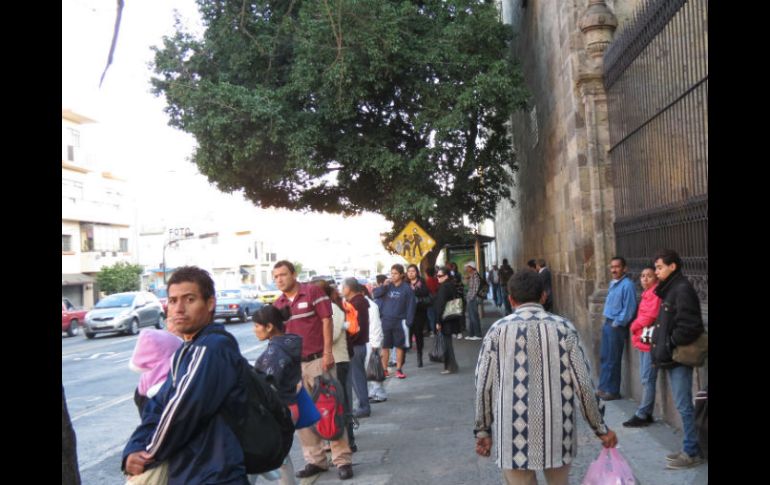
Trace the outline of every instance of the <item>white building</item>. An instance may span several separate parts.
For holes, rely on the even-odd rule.
[[[143,279],[144,287],[151,290],[164,287],[164,262],[166,270],[166,280],[177,266],[195,265],[207,270],[211,274],[217,289],[237,289],[244,285],[264,285],[272,280],[271,275],[272,266],[279,258],[274,244],[261,239],[252,231],[247,229],[241,230],[219,229],[212,222],[202,219],[191,223],[173,223],[174,227],[163,224],[142,227],[139,234],[140,242],[140,262],[145,268]]]
[[[95,276],[103,266],[109,266],[119,261],[134,262],[136,239],[134,230],[136,217],[135,203],[130,195],[126,181],[103,169],[98,162],[90,158],[86,150],[88,126],[93,120],[67,109],[62,109],[62,296],[68,298],[76,305],[82,305],[89,309],[94,303],[94,290]]]

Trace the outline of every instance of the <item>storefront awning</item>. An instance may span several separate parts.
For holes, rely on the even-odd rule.
[[[91,284],[95,282],[95,280],[93,277],[80,273],[73,274],[62,274],[62,286]]]

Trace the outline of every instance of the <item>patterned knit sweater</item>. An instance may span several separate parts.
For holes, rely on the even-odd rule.
[[[586,420],[598,436],[608,431],[603,419],[604,406],[595,395],[589,364],[574,325],[567,320],[545,311],[540,304],[529,303],[518,306],[514,313],[493,324],[483,341],[476,368],[475,432],[491,432],[497,466],[506,469],[540,470],[559,467],[571,463],[577,452],[575,397],[579,400]]]

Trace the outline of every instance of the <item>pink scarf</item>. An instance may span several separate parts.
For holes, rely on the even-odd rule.
[[[132,370],[142,373],[138,387],[139,394],[146,396],[149,389],[159,383],[165,381],[171,365],[171,359],[174,353],[182,344],[182,340],[166,330],[147,329],[140,332],[129,366]]]

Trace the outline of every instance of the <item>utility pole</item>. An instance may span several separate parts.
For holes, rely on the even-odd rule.
[[[170,245],[178,242],[184,240],[193,239],[194,233],[190,231],[185,233],[184,237],[172,239],[164,243],[163,250],[162,262],[163,268],[163,275],[164,287],[167,282],[167,274],[165,254],[166,254],[166,248]],[[218,232],[211,233],[206,233],[198,235],[196,239],[201,239],[214,237],[218,236]]]

